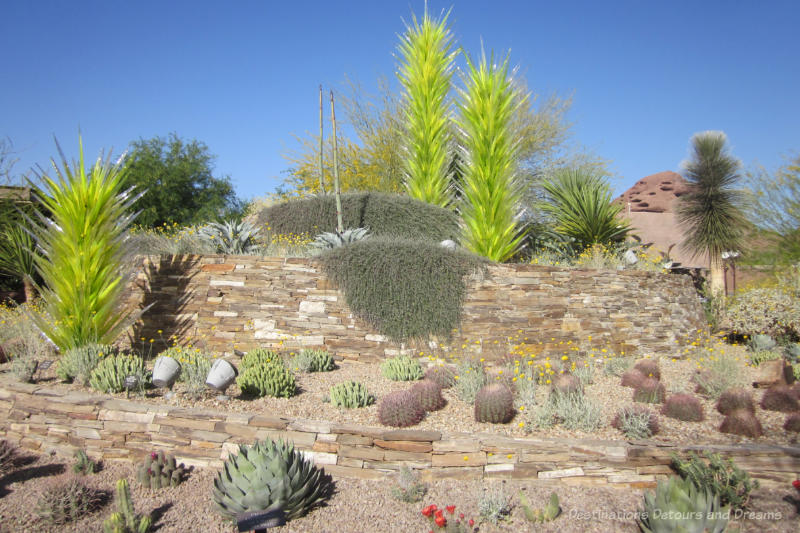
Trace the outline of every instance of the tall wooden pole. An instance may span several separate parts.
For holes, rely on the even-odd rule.
[[[319,170],[320,192],[325,193],[324,175],[323,166],[323,91],[321,83],[319,89],[319,165]]]
[[[334,185],[337,214],[337,229],[340,234],[344,232],[341,201],[340,194],[340,185],[338,167],[338,151],[336,125],[334,101],[333,91],[331,89],[330,93],[331,115],[333,134],[333,143],[334,155],[333,159],[334,169]]]

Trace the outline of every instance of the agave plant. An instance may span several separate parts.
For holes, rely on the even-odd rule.
[[[572,239],[578,249],[582,251],[588,247],[597,244],[608,245],[624,241],[631,229],[627,223],[618,217],[623,209],[621,205],[613,204],[611,192],[607,183],[601,176],[582,169],[564,169],[558,171],[549,179],[544,182],[543,187],[546,197],[539,207],[553,219],[555,232]]]
[[[502,262],[516,253],[521,246],[525,231],[518,222],[522,196],[521,183],[514,171],[519,142],[513,123],[514,112],[527,97],[518,94],[510,78],[508,57],[499,65],[488,62],[484,54],[477,66],[468,56],[465,87],[460,93],[458,125],[461,131],[465,162],[461,186],[462,200],[461,212],[464,229],[463,245],[471,251],[495,261]]]
[[[655,493],[649,492],[644,495],[644,508],[638,521],[641,530],[645,533],[665,533],[669,532],[700,533],[722,533],[725,529],[730,516],[729,507],[720,508],[719,496],[708,490],[698,489],[691,481],[674,476],[666,483],[659,481]]]
[[[291,443],[267,439],[250,446],[240,445],[238,455],[229,457],[214,482],[213,497],[221,514],[232,519],[239,513],[259,511],[264,512],[283,510],[288,521],[302,516],[329,497],[332,489],[332,482],[323,470],[318,469],[296,449]]]
[[[35,296],[33,277],[36,271],[34,257],[36,253],[35,241],[27,228],[19,225],[14,225],[6,228],[4,232],[0,233],[0,272],[19,277],[23,280],[26,301],[31,302]]]
[[[363,240],[369,237],[368,229],[364,228],[351,228],[341,232],[327,232],[317,235],[311,246],[319,250],[323,250],[335,248]]]
[[[236,255],[245,255],[258,253],[260,247],[257,241],[258,231],[254,225],[245,221],[238,222],[234,220],[218,223],[209,223],[200,230],[201,237],[215,246],[217,253]]]
[[[449,12],[437,20],[432,19],[426,11],[420,24],[414,15],[412,24],[408,25],[398,48],[401,63],[398,74],[404,93],[405,119],[405,142],[407,150],[405,187],[410,197],[445,208],[452,200],[449,169],[450,155],[448,148],[450,138],[449,129],[450,115],[447,96],[451,87],[452,65],[455,53],[451,51],[451,35],[446,25]]]
[[[39,290],[44,302],[44,316],[30,315],[36,324],[61,351],[91,343],[111,344],[137,315],[119,309],[127,275],[125,256],[127,231],[135,215],[128,210],[139,196],[131,194],[132,189],[122,190],[124,171],[121,158],[112,166],[109,158],[104,161],[100,157],[88,170],[84,162],[82,143],[79,139],[79,159],[70,166],[56,142],[62,161],[61,168],[53,159],[54,179],[43,172],[39,175],[44,189],[34,188],[34,193],[43,207],[43,211],[38,212],[38,223],[31,221],[42,255],[33,257],[44,284]],[[42,212],[50,212],[49,218]]]

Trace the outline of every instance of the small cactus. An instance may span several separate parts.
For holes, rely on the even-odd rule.
[[[421,379],[424,373],[422,367],[418,361],[408,356],[398,356],[385,360],[381,365],[381,371],[383,376],[393,381],[413,381]]]
[[[357,408],[366,407],[372,404],[375,400],[364,385],[358,382],[352,381],[348,381],[332,386],[329,390],[329,400],[334,407]]]
[[[493,383],[484,386],[478,391],[475,401],[475,418],[478,422],[501,423],[507,423],[514,417],[513,397],[513,393],[506,385],[499,383]]]
[[[800,413],[793,413],[788,415],[783,426],[783,430],[790,432],[800,433]]]
[[[520,503],[525,516],[528,521],[536,523],[540,523],[552,521],[561,514],[561,509],[558,496],[555,492],[551,493],[548,504],[542,509],[532,509],[530,502],[524,493],[520,492]]]
[[[763,433],[762,425],[752,412],[747,409],[736,409],[727,415],[720,427],[720,431],[724,433],[734,434],[754,438],[760,437]]]
[[[785,412],[790,412],[797,411],[800,407],[791,386],[783,385],[775,385],[765,391],[760,404],[763,409],[767,410]]]
[[[552,381],[551,392],[558,393],[564,395],[576,393],[580,393],[582,390],[582,385],[580,380],[578,377],[571,374],[558,374]]]
[[[637,388],[646,377],[643,373],[636,369],[632,369],[623,373],[621,379],[621,385],[624,387]]]
[[[671,418],[683,421],[699,422],[705,419],[702,405],[697,398],[688,394],[678,393],[671,396],[666,400],[662,408],[662,414]]]
[[[660,368],[656,360],[648,359],[642,359],[635,363],[633,369],[638,371],[642,373],[645,377],[650,377],[655,379],[659,381],[661,377]]]
[[[153,452],[146,456],[144,463],[137,468],[137,479],[142,486],[157,489],[164,487],[177,486],[183,481],[186,470],[183,464],[177,465],[174,456],[170,455],[165,455],[163,451]]]
[[[133,503],[132,504],[128,483],[126,479],[119,479],[116,485],[116,498],[117,512],[112,513],[109,518],[103,522],[103,529],[104,533],[148,533],[152,524],[152,520],[149,515],[143,516],[135,514]]]
[[[425,373],[424,378],[434,381],[439,384],[442,389],[450,388],[454,386],[456,373],[454,369],[450,366],[445,365],[441,366],[436,365],[428,368]]]
[[[642,381],[637,388],[634,389],[633,400],[637,402],[650,403],[663,403],[666,393],[664,385],[658,380],[654,378],[646,377]]]
[[[97,464],[89,458],[84,450],[78,448],[74,455],[76,461],[73,465],[73,472],[77,474],[91,474],[97,472]]]
[[[414,395],[408,390],[403,390],[390,393],[385,396],[382,401],[379,408],[379,419],[381,424],[396,427],[406,427],[418,424],[424,417],[425,411],[419,403]]]
[[[739,409],[746,409],[755,414],[755,407],[752,395],[748,390],[735,388],[724,391],[720,396],[716,405],[717,411],[724,415],[730,414],[733,411]]]
[[[411,388],[411,393],[415,396],[419,403],[425,411],[433,411],[438,410],[444,407],[446,403],[442,395],[442,387],[436,382],[431,380],[425,379],[414,384]]]

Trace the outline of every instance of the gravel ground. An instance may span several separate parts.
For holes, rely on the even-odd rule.
[[[325,532],[336,533],[414,531],[423,533],[432,529],[420,509],[433,502],[440,507],[456,504],[456,514],[465,513],[465,519],[473,518],[480,532],[632,532],[638,531],[634,516],[641,506],[642,491],[627,489],[571,487],[523,481],[441,481],[431,484],[425,498],[419,503],[403,503],[391,497],[392,482],[336,479],[336,492],[326,505],[273,531],[292,533]],[[135,481],[134,466],[124,463],[106,463],[100,472],[84,477],[87,483],[110,494],[117,479],[126,477],[131,485],[132,498],[138,513],[150,513],[154,518],[154,530],[162,533],[205,532],[231,533],[237,530],[215,511],[210,489],[217,471],[196,468],[180,486],[152,491],[141,487]],[[55,526],[49,525],[38,519],[33,511],[40,494],[53,478],[70,469],[70,463],[56,457],[26,454],[11,473],[0,479],[0,533],[25,532],[80,533],[102,531],[102,521],[112,513],[114,503],[109,501],[101,508],[77,522]],[[792,486],[785,490],[759,489],[752,494],[750,509],[753,515],[750,519],[737,521],[728,531],[762,532],[796,532],[800,527],[800,500],[791,501]],[[552,523],[532,525],[525,520],[517,495],[523,490],[534,507],[543,507],[554,489],[559,496],[563,513]],[[502,490],[514,505],[507,519],[497,524],[479,521],[478,503],[484,491]]]

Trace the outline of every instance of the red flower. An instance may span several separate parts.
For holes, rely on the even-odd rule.
[[[438,518],[443,516],[443,510],[436,510],[434,514],[436,518],[437,517]]]
[[[446,506],[446,509],[449,514],[453,514],[455,510],[456,506],[454,505],[449,505],[451,506]]]
[[[440,515],[437,515],[434,521],[435,521],[436,525],[440,527],[441,528],[446,526],[447,521],[444,516]]]
[[[799,479],[792,482],[793,487],[799,491],[800,491],[800,479]]]
[[[435,505],[429,505],[422,510],[422,514],[427,517],[430,517],[433,512],[435,511],[436,507]]]
[[[471,528],[474,524],[474,520],[472,519],[470,519],[468,523]]]
[[[464,519],[465,515],[462,513],[460,513],[459,517],[462,521]]]

